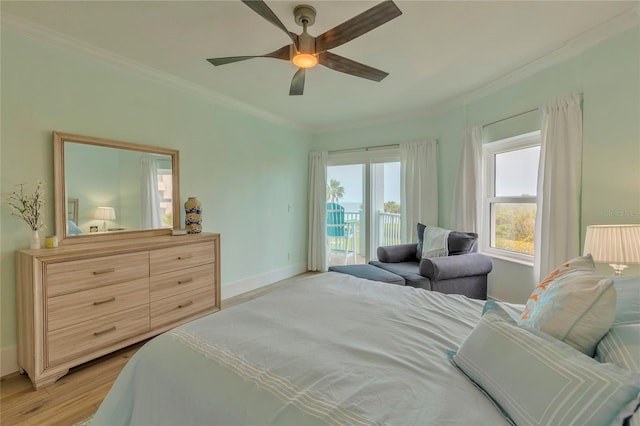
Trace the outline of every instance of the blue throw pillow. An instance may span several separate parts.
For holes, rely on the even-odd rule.
[[[636,323],[640,323],[640,276],[615,276],[610,278],[612,279],[617,293],[616,310],[614,324]]]
[[[68,227],[67,234],[70,235],[78,235],[82,234],[82,230],[77,226],[73,220],[68,220]]]
[[[640,373],[640,322],[638,323],[620,324],[614,325],[599,343],[596,350],[596,359],[601,362],[612,363],[620,367],[628,369]]]
[[[509,420],[517,424],[562,425],[574,424],[587,425],[603,425],[620,424],[634,413],[640,402],[640,374],[620,368],[612,364],[602,364],[564,343],[538,330],[521,327],[495,302],[487,302],[481,320],[456,353],[450,352],[450,360],[506,413]]]

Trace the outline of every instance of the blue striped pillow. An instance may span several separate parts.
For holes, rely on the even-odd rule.
[[[518,425],[567,424],[596,425],[622,424],[623,420],[632,415],[640,402],[640,374],[609,364],[602,364],[568,345],[541,331],[518,326],[512,318],[495,302],[487,302],[481,320],[456,353],[449,353],[453,364],[478,386]]]
[[[614,325],[599,343],[596,352],[596,359],[601,362],[612,363],[620,367],[635,371],[640,373],[640,322],[633,324],[622,324]]]

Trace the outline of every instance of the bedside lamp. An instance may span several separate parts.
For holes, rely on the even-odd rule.
[[[587,226],[584,248],[584,254],[590,253],[595,262],[608,263],[614,270],[615,276],[621,276],[624,269],[630,264],[636,264],[640,263],[640,224],[631,224],[627,225],[595,225]]]
[[[113,207],[98,207],[95,212],[94,219],[103,220],[103,232],[106,231],[106,220],[111,220],[112,221],[116,219],[115,210]]]

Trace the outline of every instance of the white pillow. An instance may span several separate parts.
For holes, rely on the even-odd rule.
[[[615,318],[616,292],[612,280],[596,273],[591,255],[587,255],[570,260],[554,271],[540,283],[529,298],[518,325],[540,330],[572,346],[589,356],[593,356],[597,344],[609,330]]]

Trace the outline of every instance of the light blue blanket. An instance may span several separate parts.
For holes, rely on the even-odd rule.
[[[456,350],[480,318],[483,302],[462,297],[369,281],[338,273],[325,273],[308,277],[256,299],[187,324],[153,339],[140,349],[125,367],[95,416],[92,425],[314,425],[325,424],[348,425],[450,425],[455,424],[498,425],[506,423],[492,403],[451,365],[447,358],[447,350]]]

